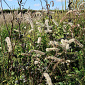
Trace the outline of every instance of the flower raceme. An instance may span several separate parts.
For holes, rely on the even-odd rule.
[[[50,77],[48,73],[43,73],[43,75],[45,78],[48,85],[53,85]]]
[[[12,47],[11,42],[9,37],[6,37],[5,41],[7,42],[8,52],[12,52]]]
[[[73,38],[69,40],[65,39],[66,40],[62,39],[61,40],[61,46],[65,48],[67,50],[70,48],[69,45],[70,44],[73,42],[78,45],[80,45],[78,46],[82,48],[83,46],[79,41]]]
[[[60,50],[57,48],[46,48],[47,53],[49,51],[53,51],[53,50],[57,52]]]
[[[65,39],[61,39],[61,46],[65,48],[67,51],[70,47],[69,48],[69,44],[75,41],[74,37],[73,39],[67,40],[68,39],[63,40]]]
[[[41,37],[39,37],[37,42],[38,44],[41,43]]]
[[[59,43],[55,41],[51,41],[50,40],[49,45],[52,45],[54,47],[59,45]]]
[[[54,24],[58,26],[59,24],[53,19],[51,20],[55,23]]]

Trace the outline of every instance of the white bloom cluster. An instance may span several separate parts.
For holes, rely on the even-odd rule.
[[[38,44],[41,43],[41,37],[39,37],[37,42]]]
[[[74,11],[70,10],[66,13],[66,15]]]
[[[5,41],[7,42],[8,52],[12,52],[12,48],[10,38],[8,37],[6,37]]]
[[[44,76],[46,80],[48,85],[53,85],[50,77],[48,73],[43,73]]]
[[[39,32],[41,33],[42,31],[41,27],[38,27]]]
[[[34,63],[35,65],[39,63],[39,61],[34,61]]]
[[[23,18],[29,22],[27,23],[30,23],[32,30],[34,27],[33,23],[30,13],[28,13],[24,14],[25,17]]]
[[[37,50],[31,50],[30,53],[33,52],[37,53],[35,54],[45,55],[45,53],[41,51]]]
[[[66,32],[66,25],[63,25],[63,31]],[[65,24],[65,23],[64,22],[64,24]]]
[[[62,39],[61,40],[61,46],[65,48],[67,51],[70,47],[69,46],[70,43],[75,42],[75,39],[74,38],[69,40],[65,39],[66,40]]]
[[[46,28],[47,26],[47,29],[48,33],[51,27],[52,29],[52,26],[49,26],[48,22],[49,24],[49,20],[47,18],[45,21]]]
[[[77,24],[78,27],[80,27],[80,24]]]
[[[58,58],[54,56],[49,56],[44,59],[51,59],[55,61],[59,62],[63,59]]]
[[[19,30],[14,29],[15,32],[19,32]]]
[[[48,24],[49,20],[47,18],[45,21],[45,25],[48,26],[50,26]]]
[[[36,22],[36,24],[42,27],[46,26],[43,24],[44,23]]]
[[[45,33],[52,33],[52,30],[48,30],[50,29],[46,30],[45,29]]]
[[[41,28],[42,27],[47,27],[47,30],[45,30],[45,33],[52,33],[52,30],[49,30],[53,27],[51,25],[50,27],[48,23],[49,21],[47,18],[45,21],[45,24],[38,22],[35,23],[40,26],[41,26],[41,27],[38,27],[39,32],[40,32],[41,34],[42,30]]]
[[[63,44],[61,44],[66,50],[70,48],[69,47],[68,40],[61,39],[61,43]]]
[[[69,44],[76,41],[75,40],[74,38],[73,38],[69,40],[68,39]]]
[[[23,28],[26,29],[26,26]]]
[[[55,41],[51,41],[50,40],[49,45],[52,45],[54,48],[54,46],[58,46],[59,44],[59,43]]]
[[[46,48],[47,53],[49,51],[54,51],[58,52],[60,50],[57,48]]]

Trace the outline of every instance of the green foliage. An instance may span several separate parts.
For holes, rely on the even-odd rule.
[[[54,85],[84,85],[85,83],[85,65],[84,67],[85,61],[85,50],[84,33],[82,29],[80,28],[85,27],[84,25],[82,27],[82,23],[83,21],[83,25],[85,21],[84,19],[79,20],[80,26],[79,28],[75,27],[74,29],[71,29],[74,35],[74,38],[78,40],[83,46],[82,48],[80,47],[78,41],[76,45],[73,41],[70,45],[69,43],[70,49],[67,50],[62,47],[61,44],[61,39],[65,39],[69,40],[72,38],[71,33],[69,30],[71,27],[70,25],[66,25],[66,32],[64,32],[63,27],[63,23],[59,24],[59,26],[57,26],[51,21],[49,22],[49,26],[52,26],[52,33],[45,33],[45,26],[40,28],[42,29],[42,30],[41,34],[37,28],[39,27],[34,23],[36,22],[33,22],[34,26],[34,29],[30,34],[29,31],[31,28],[31,26],[27,23],[21,23],[20,26],[20,33],[24,36],[20,37],[19,36],[19,32],[14,32],[14,29],[19,30],[19,28],[18,24],[13,26],[11,38],[12,48],[12,52],[8,52],[7,49],[7,43],[5,42],[5,38],[8,37],[9,37],[9,35],[8,31],[12,30],[11,29],[11,25],[9,24],[7,25],[9,29],[7,31],[7,28],[4,24],[0,30],[0,35],[1,33],[0,40],[0,47],[4,48],[2,49],[0,49],[0,74],[1,78],[0,79],[1,83],[0,83],[1,85],[5,84],[10,85],[23,85],[21,84],[28,85],[36,85],[41,84],[39,85],[44,85],[46,84],[46,80],[43,76],[43,73],[48,73]],[[59,52],[53,51],[46,52],[46,48],[52,48],[52,47],[56,48],[55,47],[59,49]],[[51,41],[55,41],[58,42],[59,46],[55,45],[53,46],[49,45],[50,40]],[[41,42],[39,43],[37,43],[38,37],[41,37]],[[39,52],[35,52],[36,50],[44,52],[46,54],[40,54]],[[53,58],[54,57],[58,59],[54,60],[56,59],[45,59],[49,57],[49,56]],[[49,18],[48,16],[44,16],[44,21]],[[44,24],[43,19],[40,20],[40,22]],[[23,10],[23,14],[26,11],[28,10]],[[33,12],[34,12],[34,10],[30,10]],[[65,37],[66,33],[68,35]],[[69,62],[68,60],[70,60],[70,63],[67,63]],[[26,29],[23,28],[26,26]],[[59,59],[61,60],[58,60]],[[67,62],[66,61],[67,59]]]

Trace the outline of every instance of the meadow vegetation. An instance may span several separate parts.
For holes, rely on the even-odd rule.
[[[28,11],[24,13],[16,11],[8,13],[3,13],[3,9],[0,15],[0,85],[85,85],[85,7],[83,11],[81,7],[80,8],[72,10],[65,11],[60,13],[59,10],[55,10],[53,14],[50,12],[53,12],[48,9],[47,11],[41,11],[42,16],[38,16],[32,17],[32,12]]]

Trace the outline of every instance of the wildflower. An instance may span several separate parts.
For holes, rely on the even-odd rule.
[[[66,32],[66,25],[63,25],[63,31]]]
[[[42,55],[38,54],[36,56],[38,57]]]
[[[21,53],[21,55],[27,56],[31,56],[31,54],[29,53]]]
[[[70,60],[66,60],[66,63],[70,63],[71,61]]]
[[[38,58],[35,59],[39,62],[41,60]],[[39,57],[38,55],[37,57]]]
[[[72,75],[73,74],[68,74],[67,76],[71,77]]]
[[[34,63],[35,65],[39,63],[39,61],[34,61]]]
[[[49,45],[55,46],[56,44],[56,46],[60,44],[59,43],[55,41],[51,41],[50,40]]]
[[[54,42],[55,45],[59,45],[59,43],[55,41]]]
[[[37,42],[38,44],[41,43],[41,37],[39,37]]]
[[[51,59],[58,62],[62,60],[63,59],[58,58],[54,56],[49,56],[44,59]]]
[[[66,13],[66,15],[74,11],[70,10]]]
[[[40,22],[36,22],[36,24],[40,24]]]
[[[38,27],[39,32],[41,33],[42,32],[41,27]]]
[[[19,32],[19,30],[14,29],[14,32]]]
[[[50,45],[54,46],[54,42],[52,41],[50,41],[49,44]]]
[[[60,50],[57,48],[46,48],[47,53],[49,51],[53,51],[53,50],[58,52]]]
[[[47,31],[51,30],[49,29],[53,27],[51,26],[49,26],[48,22],[49,22],[48,18],[46,21],[45,19],[45,24],[47,28]]]
[[[66,43],[66,50],[68,50],[70,48],[68,43],[67,45]]]
[[[32,29],[28,31],[30,32],[28,33],[30,33],[35,30],[33,29]]]
[[[23,28],[26,29],[26,26]]]
[[[45,29],[45,33],[52,33],[52,30],[48,30],[50,29],[46,30]]]
[[[63,44],[68,43],[68,40],[67,39],[63,40],[65,39],[61,39],[61,43]]]
[[[30,23],[32,30],[34,28],[33,23],[30,19]]]
[[[48,24],[49,20],[47,18],[45,21],[45,25],[48,26],[50,26]]]
[[[70,38],[69,42],[68,40],[69,44],[76,41],[75,40],[73,37],[71,40]]]
[[[8,37],[6,37],[5,41],[7,42],[8,52],[12,52],[12,48],[10,38]]]
[[[45,55],[45,53],[41,51],[37,50],[32,50],[29,52],[34,52],[41,55]]]
[[[61,46],[64,47],[67,51],[69,48],[68,40],[66,39],[67,40],[61,39],[61,44],[62,42]]]
[[[25,17],[23,18],[29,22],[27,23],[30,23],[32,30],[34,27],[33,23],[30,13],[28,13],[24,15]]]
[[[47,31],[48,30],[52,29],[52,26],[44,26],[47,27]]]
[[[48,85],[53,85],[50,77],[48,73],[43,73],[44,76],[46,80]]]
[[[80,24],[77,24],[78,27],[80,27]]]
[[[44,27],[44,24],[42,23],[36,22],[36,24],[41,26]]]
[[[70,65],[71,60],[70,62],[70,60],[66,60],[67,65]]]
[[[53,19],[51,20],[55,23],[54,24],[58,26],[58,23]]]
[[[27,71],[29,67],[30,66],[26,66]]]
[[[61,40],[61,44],[62,42],[61,46],[62,46],[67,50],[70,48],[69,45],[70,44],[73,42],[75,42],[75,39],[73,38],[69,40],[65,39],[66,40],[62,39]]]

